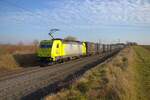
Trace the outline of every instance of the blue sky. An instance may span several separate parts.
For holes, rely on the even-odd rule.
[[[30,43],[34,40],[51,39],[48,35],[49,30],[53,28],[59,28],[60,30],[59,32],[55,33],[55,37],[63,38],[69,35],[77,37],[80,40],[92,41],[96,42],[99,40],[104,43],[115,43],[119,41],[124,42],[129,41],[133,41],[137,42],[141,44],[150,44],[150,0],[0,0],[0,43],[17,43],[21,41],[25,43]]]

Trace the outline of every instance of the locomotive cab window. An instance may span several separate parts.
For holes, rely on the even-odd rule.
[[[52,48],[52,42],[42,41],[40,44],[40,48]]]
[[[59,44],[57,44],[56,48],[59,48]]]
[[[47,44],[49,45],[45,44],[41,44],[40,47],[41,48],[51,48],[52,46],[52,44]]]

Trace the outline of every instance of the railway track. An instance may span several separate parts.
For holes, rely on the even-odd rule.
[[[105,60],[110,56],[118,52],[112,52],[107,54],[87,57],[71,61],[60,64],[58,64],[42,68],[39,67],[34,69],[34,68],[30,70],[25,70],[19,73],[14,74],[10,76],[11,75],[7,75],[3,77],[0,77],[0,96],[2,100],[27,99],[34,97],[31,99],[35,99],[36,97],[36,100],[47,94],[50,88],[56,90],[53,88],[57,86],[54,84],[58,83],[57,84],[65,79],[67,79],[69,75],[73,75],[77,72],[80,72],[80,70],[84,70],[94,66],[90,64],[95,63],[97,64],[101,62],[99,61],[104,58],[106,58],[103,60]],[[40,94],[38,93],[44,93],[42,94],[38,95]],[[40,91],[40,92],[37,91],[41,90]],[[52,89],[51,91],[53,91]]]
[[[59,67],[56,65],[61,65],[68,64],[74,62],[76,62],[80,60],[84,59],[86,58],[79,58],[81,59],[77,59],[75,60],[62,63],[55,64],[50,66],[44,67],[36,66],[33,68],[28,68],[20,70],[16,70],[12,72],[2,74],[1,76],[0,74],[0,81],[8,80],[12,78],[14,78],[27,74],[34,73],[40,71],[46,70],[49,69],[53,69]]]

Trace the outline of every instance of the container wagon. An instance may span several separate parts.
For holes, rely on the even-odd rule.
[[[91,42],[85,42],[86,46],[86,54],[87,56],[94,55],[98,53],[98,44]]]

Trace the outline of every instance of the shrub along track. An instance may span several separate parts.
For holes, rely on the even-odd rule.
[[[80,76],[87,70],[106,60],[106,59],[111,57],[120,51],[118,49],[118,51],[107,53],[108,54],[99,55],[88,57],[83,58],[67,62],[50,66],[43,68],[36,68],[31,70],[27,70],[19,73],[14,74],[10,76],[1,77],[0,80],[0,95],[1,99],[11,99],[9,100],[16,99],[35,99],[37,100],[51,92],[56,92],[61,88],[66,86],[72,82],[75,79]]]

